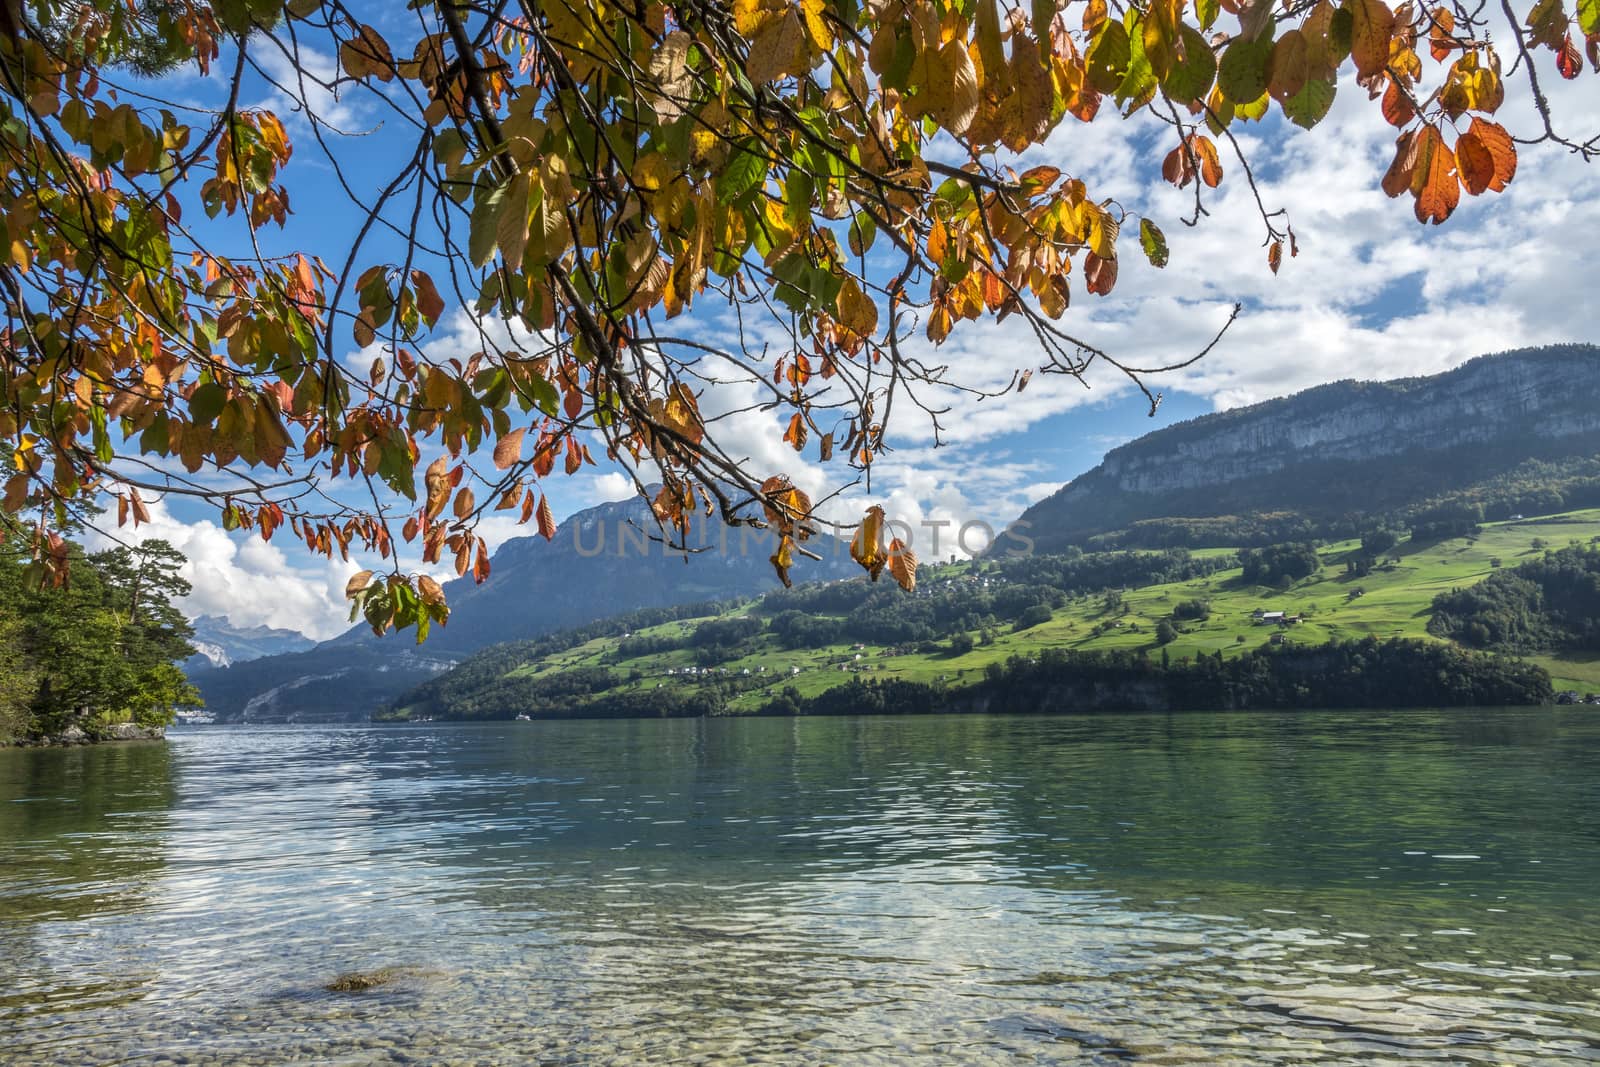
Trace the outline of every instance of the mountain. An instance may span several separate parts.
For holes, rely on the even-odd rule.
[[[224,617],[204,615],[193,620],[194,635],[190,641],[197,653],[181,665],[188,674],[207,669],[221,668],[267,656],[305,651],[315,646],[316,642],[295,631],[264,626],[237,627]]]
[[[696,551],[672,553],[661,543],[647,502],[637,498],[583,510],[562,523],[552,541],[532,536],[506,541],[491,557],[491,576],[482,586],[461,578],[444,585],[452,611],[447,627],[434,628],[425,644],[417,646],[409,633],[378,638],[362,625],[306,651],[260,658],[190,674],[218,721],[359,721],[407,689],[447,669],[473,652],[495,643],[530,639],[561,629],[636,610],[751,596],[774,588],[777,580],[769,560],[774,544],[766,531],[727,528],[716,517],[704,519],[690,538]],[[845,546],[826,536],[810,545],[824,557],[822,561],[800,560],[793,573],[802,580],[830,579],[859,573]]]
[[[1592,457],[1600,450],[1600,346],[1573,344],[1480,357],[1442,375],[1377,382],[1340,381],[1284,398],[1193,419],[1149,434],[1109,452],[1102,463],[1023,513],[1014,530],[1032,540],[1034,551],[1056,551],[1116,531],[1133,531],[1110,544],[1158,544],[1174,521],[1239,517],[1260,525],[1267,515],[1264,539],[1289,540],[1285,533],[1326,534],[1329,521],[1378,515],[1509,476],[1528,463]],[[1239,523],[1221,534],[1222,543],[1239,543]],[[1154,519],[1164,530],[1140,530]],[[1014,539],[1002,538],[1000,552]]]

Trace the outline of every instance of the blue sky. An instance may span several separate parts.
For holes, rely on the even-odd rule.
[[[1592,279],[1600,275],[1600,171],[1548,146],[1524,148],[1517,177],[1505,195],[1467,201],[1442,228],[1419,227],[1406,200],[1390,201],[1377,186],[1393,152],[1393,137],[1362,89],[1347,80],[1323,126],[1308,134],[1274,121],[1236,128],[1270,207],[1287,207],[1302,249],[1275,277],[1269,272],[1253,201],[1224,145],[1225,184],[1207,198],[1210,215],[1192,230],[1179,221],[1193,206],[1192,192],[1161,183],[1159,169],[1171,135],[1149,120],[1068,122],[1017,164],[1052,163],[1163,226],[1171,244],[1171,266],[1156,272],[1126,240],[1119,284],[1106,299],[1077,293],[1063,324],[1135,365],[1186,358],[1205,345],[1237,300],[1245,312],[1212,354],[1193,367],[1153,383],[1167,395],[1157,415],[1119,377],[1094,371],[1087,384],[1040,374],[1020,396],[977,402],[952,394],[947,447],[932,449],[928,426],[910,415],[891,429],[899,448],[877,468],[871,499],[912,524],[929,517],[1003,525],[1029,504],[1095,464],[1109,447],[1177,421],[1344,378],[1387,378],[1439,372],[1479,354],[1535,343],[1598,339]],[[177,503],[157,502],[155,522],[141,533],[173,539],[191,557],[191,614],[225,614],[240,624],[263,621],[327,638],[344,627],[343,580],[367,561],[329,562],[297,550],[286,534],[271,543],[222,531],[212,516]],[[266,234],[267,251],[318,250],[332,265],[341,261],[361,219],[285,95],[255,77],[243,100],[277,109],[298,149],[284,176],[295,212],[286,231]],[[371,197],[414,143],[414,133],[359,88],[337,98],[314,92],[315,109],[343,135],[328,134],[347,180],[360,197]],[[1015,319],[1002,324],[963,324],[939,352],[922,352],[969,382],[998,384],[1039,359]],[[844,471],[806,466],[778,439],[775,421],[752,415],[731,420],[724,431],[760,470],[788,473],[816,495],[841,484]],[[627,492],[622,475],[603,468],[546,486],[558,517]],[[1596,111],[1592,77],[1571,83],[1545,79],[1559,113],[1580,123]],[[469,349],[476,325],[461,309],[450,309],[433,340],[434,353]],[[220,81],[183,74],[162,88],[204,107],[221,102]],[[373,7],[372,21],[397,41],[405,38],[402,7]],[[289,65],[261,41],[251,45],[267,73],[286,78]],[[492,517],[482,531],[492,544],[528,532]],[[237,249],[244,238],[237,222],[221,221],[210,230]],[[702,408],[735,407],[744,393],[702,397]],[[838,505],[841,519],[870,501],[857,491]],[[690,328],[714,332],[721,326],[713,314],[698,313]],[[310,68],[331,74],[331,56],[305,53]],[[1527,126],[1528,113],[1509,103],[1502,119]],[[364,368],[372,357],[349,342],[350,358]],[[361,262],[383,259],[382,244]]]

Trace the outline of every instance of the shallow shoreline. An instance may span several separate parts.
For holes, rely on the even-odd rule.
[[[61,748],[91,745],[165,740],[166,727],[145,727],[130,723],[118,723],[108,727],[98,736],[92,735],[78,727],[71,727],[61,733],[32,738],[0,739],[0,748]]]

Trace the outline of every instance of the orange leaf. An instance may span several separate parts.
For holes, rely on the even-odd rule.
[[[150,514],[146,506],[140,497],[137,489],[130,489],[130,504],[134,520],[135,529],[141,524],[150,522]]]
[[[1496,192],[1502,192],[1515,175],[1517,167],[1517,152],[1510,135],[1501,125],[1475,116],[1467,132],[1472,135],[1487,149],[1494,161],[1494,175],[1487,188]]]
[[[1430,31],[1430,54],[1435,61],[1442,62],[1448,57],[1454,45],[1451,39],[1454,28],[1454,15],[1450,9],[1441,6],[1436,8],[1432,14],[1432,27]]]
[[[480,538],[477,543],[476,557],[473,567],[473,574],[475,582],[480,584],[487,580],[490,574],[490,565],[489,554],[485,542]]]
[[[1389,60],[1395,20],[1392,11],[1382,0],[1347,0],[1346,5],[1352,16],[1352,31],[1351,54],[1358,73],[1363,76],[1371,76],[1384,70]]]
[[[1393,198],[1410,189],[1417,158],[1417,147],[1420,139],[1417,131],[1406,131],[1397,138],[1395,157],[1382,180],[1382,189],[1389,197]]]
[[[1216,146],[1209,137],[1195,135],[1192,139],[1192,145],[1199,161],[1201,180],[1208,186],[1214,188],[1219,184],[1223,174]]]
[[[1439,224],[1449,217],[1459,202],[1461,187],[1456,175],[1455,156],[1445,146],[1437,128],[1427,126],[1421,131],[1425,142],[1419,153],[1419,167],[1413,177],[1412,186],[1416,196],[1415,214],[1419,222]]]
[[[456,494],[454,506],[454,513],[458,519],[465,519],[473,512],[475,500],[471,487],[464,487]]]
[[[791,418],[782,438],[786,442],[790,444],[797,452],[803,450],[807,439],[807,431],[801,414],[797,412]]]
[[[541,493],[536,513],[539,532],[548,540],[553,540],[557,530],[557,525],[550,505],[546,496]]]
[[[494,450],[493,459],[496,467],[502,470],[507,469],[520,460],[522,442],[525,432],[525,428],[519,428],[507,434],[498,441]]]
[[[1455,148],[1456,166],[1461,183],[1468,193],[1475,196],[1484,192],[1493,180],[1495,171],[1494,158],[1478,137],[1469,130],[1458,138]]]
[[[1194,176],[1195,170],[1189,153],[1182,144],[1168,153],[1163,162],[1162,169],[1163,178],[1179,188],[1185,187]]]
[[[1269,247],[1268,256],[1268,263],[1272,273],[1276,275],[1280,269],[1282,256],[1283,246],[1282,241],[1274,240]]]
[[[1403,127],[1410,123],[1417,113],[1409,96],[1391,76],[1382,100],[1382,115],[1389,124],[1396,127]]]
[[[911,592],[915,590],[918,561],[913,551],[899,539],[891,539],[888,552],[888,569],[891,575],[905,591]]]
[[[420,575],[417,580],[418,591],[423,603],[434,606],[445,606],[446,598],[442,588],[436,580],[426,575]]]

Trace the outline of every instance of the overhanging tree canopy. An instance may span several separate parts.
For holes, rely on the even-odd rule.
[[[436,582],[404,572],[402,541],[483,579],[489,554],[474,525],[491,508],[554,532],[543,480],[582,469],[600,448],[655,493],[655,514],[678,537],[703,508],[776,529],[780,578],[804,548],[812,502],[779,471],[759,470],[724,448],[700,401],[708,382],[756,382],[794,451],[862,473],[889,447],[891,418],[919,408],[938,423],[930,389],[964,382],[902,347],[917,332],[938,345],[964,322],[1019,315],[1037,342],[1037,369],[1079,376],[1101,360],[1138,382],[1157,369],[1124,364],[1067,328],[1071,297],[1110,293],[1129,247],[1161,267],[1169,254],[1159,226],[1050,165],[1015,172],[1009,162],[1063,124],[1151,113],[1171,127],[1164,177],[1195,192],[1195,218],[1225,174],[1255,185],[1233,129],[1275,111],[1304,128],[1322,119],[1349,67],[1399,135],[1384,191],[1410,197],[1418,221],[1443,223],[1462,197],[1502,191],[1517,172],[1518,139],[1493,118],[1509,91],[1531,95],[1540,126],[1519,135],[1593,154],[1561,136],[1539,81],[1600,65],[1600,2],[1390,7],[1384,0],[1082,0],[736,0],[732,2],[416,1],[383,17],[336,0],[3,0],[0,10],[0,278],[6,310],[0,435],[12,462],[0,511],[10,532],[32,538],[40,576],[61,581],[68,557],[57,528],[99,498],[115,496],[119,522],[142,522],[151,493],[187,494],[218,506],[225,525],[271,536],[284,525],[318,552],[376,551],[395,568],[381,581],[363,571],[348,590],[375,630],[442,621],[448,610]],[[290,227],[290,137],[278,115],[244,103],[246,81],[264,76],[303,114],[304,134],[364,213],[358,238],[336,258]],[[409,139],[404,158],[373,193],[352,188],[333,148],[346,136],[315,110],[330,92],[367,92]],[[214,113],[187,107],[138,75],[182,66],[225,75],[232,91]],[[911,585],[916,559],[885,536],[882,510],[872,508],[856,533],[856,558]],[[462,360],[429,355],[428,339],[454,301],[481,325],[481,351]],[[672,320],[709,302],[733,314],[734,336],[715,345]],[[1261,206],[1268,269],[1298,250],[1287,218]],[[350,343],[380,352],[368,369],[345,359]],[[415,505],[385,505],[381,485]]]

